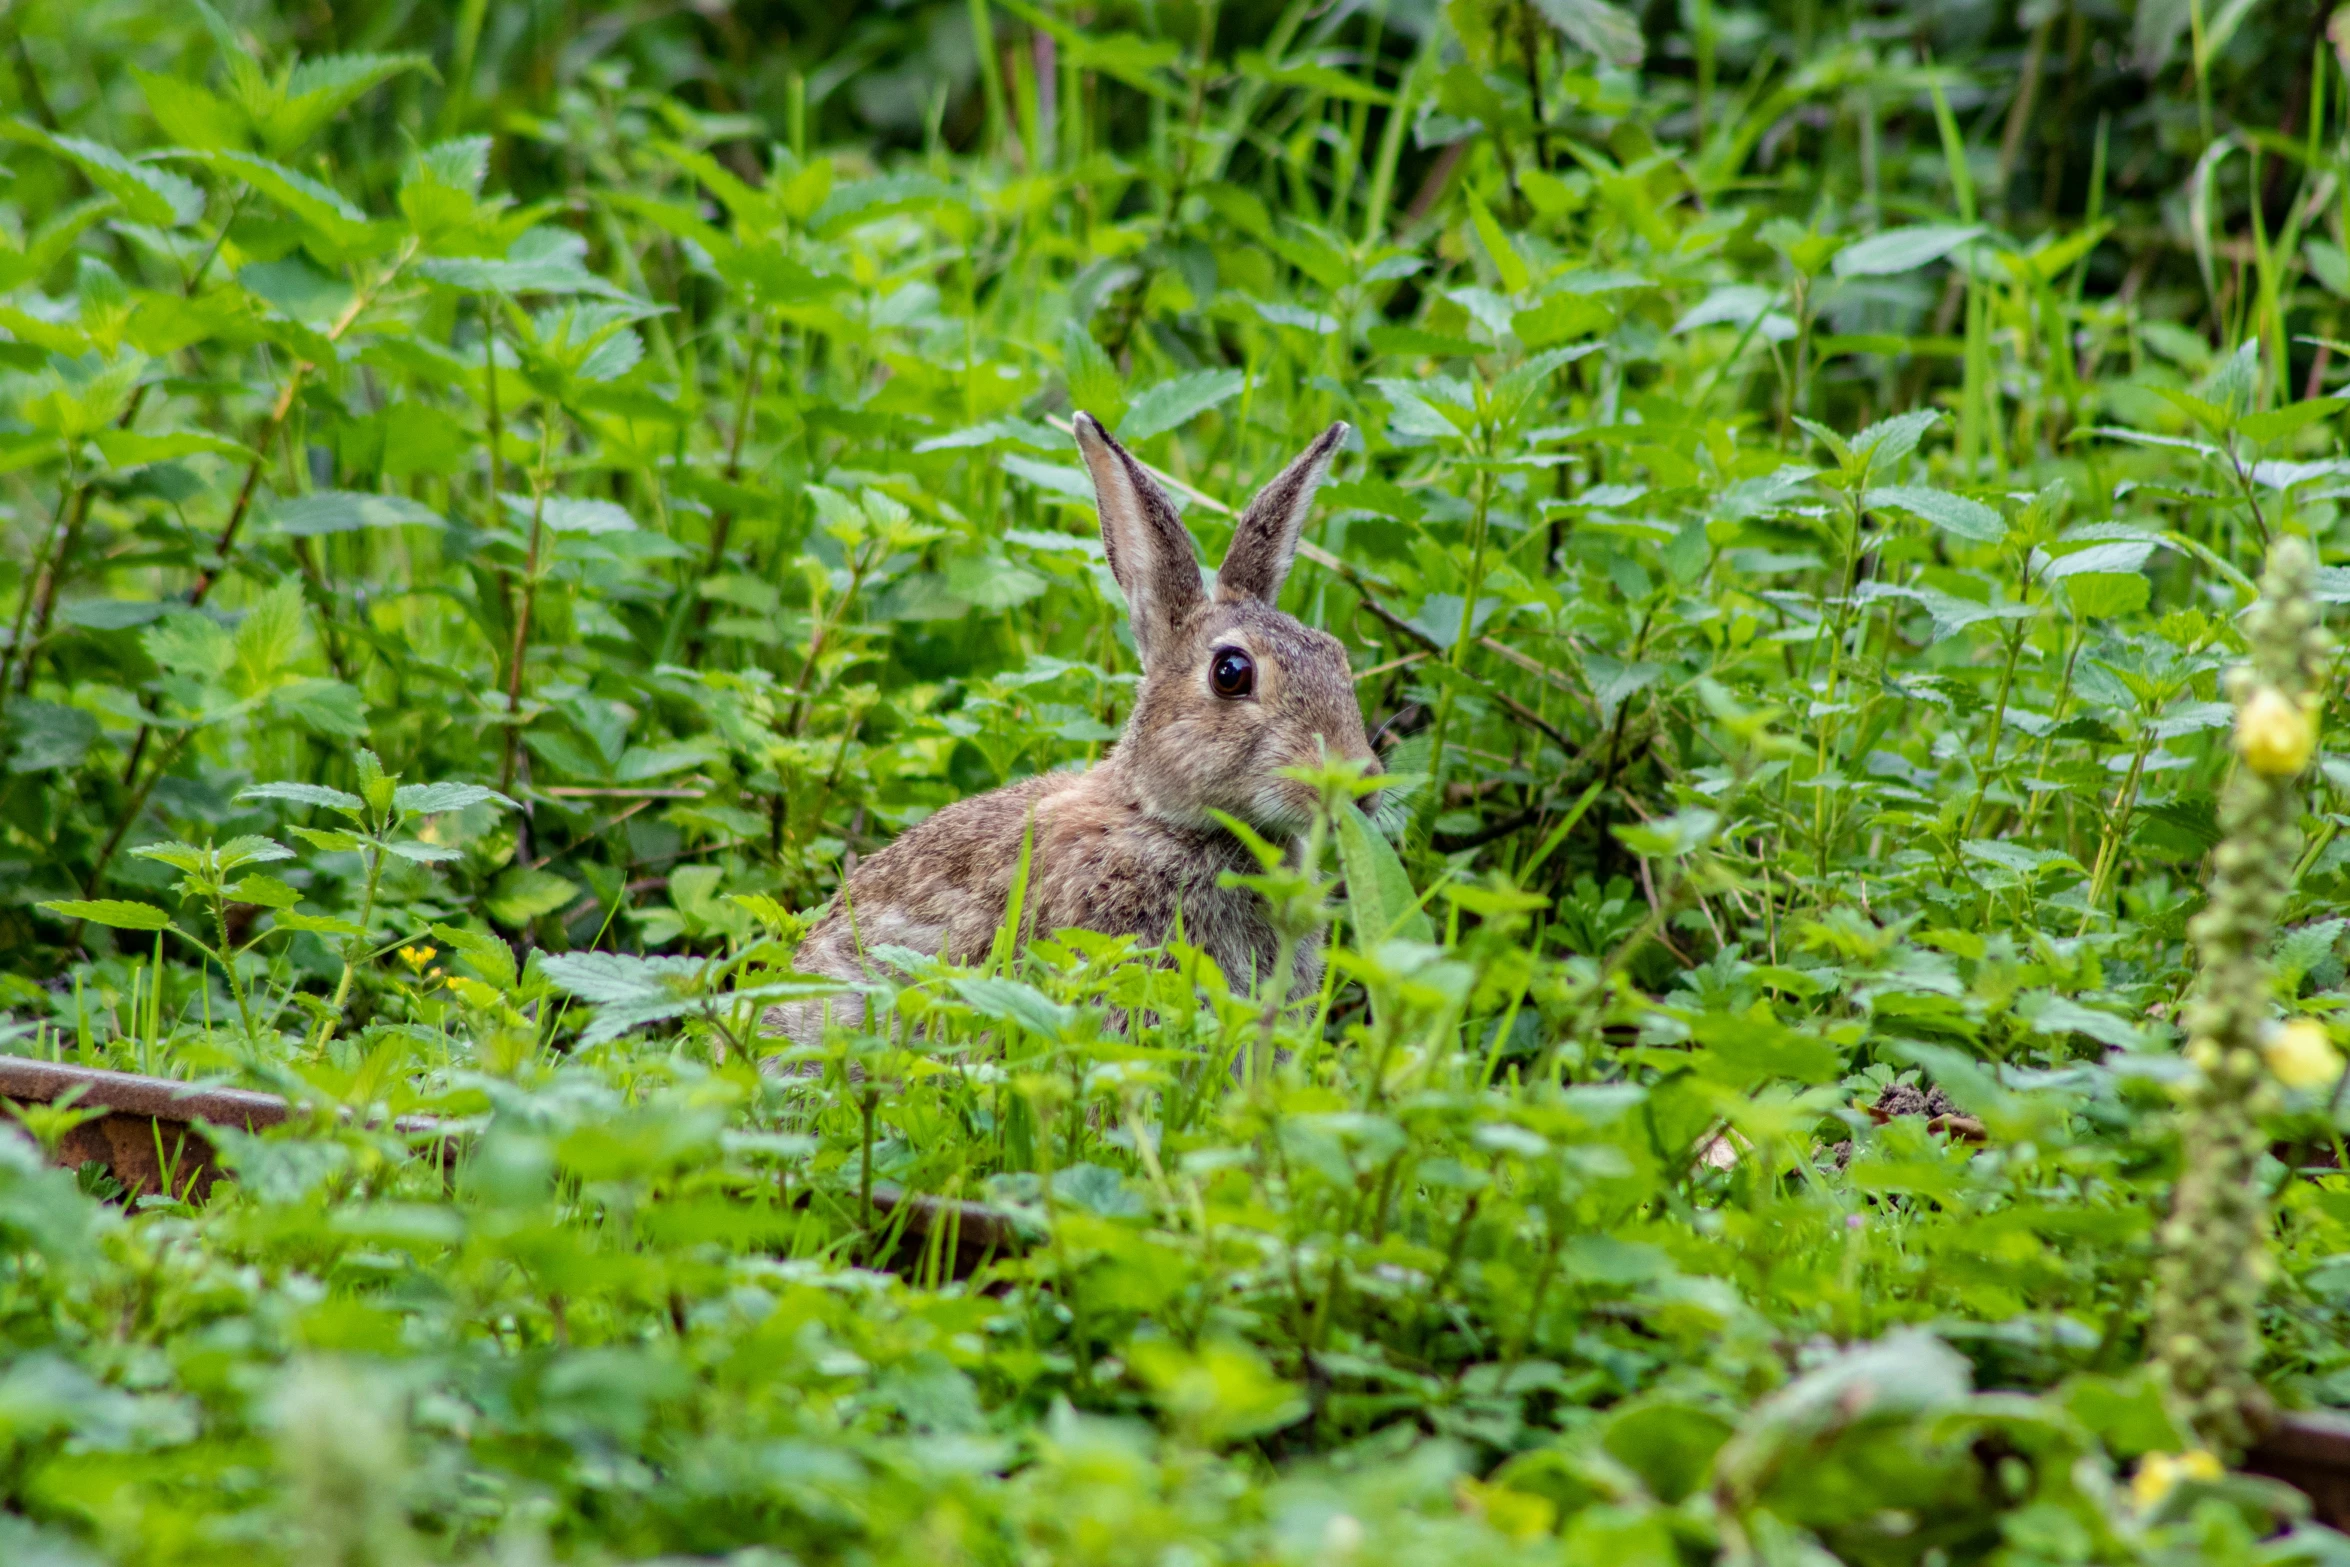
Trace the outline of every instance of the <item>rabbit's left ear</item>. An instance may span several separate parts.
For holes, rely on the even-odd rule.
[[[1257,494],[1240,520],[1217,576],[1216,597],[1221,600],[1254,599],[1270,605],[1276,601],[1289,569],[1316,490],[1326,476],[1337,451],[1349,433],[1349,426],[1341,421],[1332,425]]]

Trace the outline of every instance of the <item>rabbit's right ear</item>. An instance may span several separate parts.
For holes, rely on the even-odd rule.
[[[1074,419],[1074,432],[1097,493],[1097,507],[1110,570],[1127,597],[1136,648],[1147,670],[1157,650],[1167,646],[1175,630],[1203,605],[1205,595],[1194,543],[1164,491],[1091,415],[1079,412]]]

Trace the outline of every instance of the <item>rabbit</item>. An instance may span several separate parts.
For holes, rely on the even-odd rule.
[[[1212,591],[1204,584],[1193,541],[1163,489],[1097,420],[1078,413],[1074,436],[1094,484],[1108,566],[1125,595],[1142,675],[1134,711],[1117,746],[1089,771],[1047,773],[943,808],[858,865],[797,950],[802,974],[855,981],[875,973],[872,949],[894,945],[966,963],[987,954],[1003,921],[1022,846],[1033,821],[1032,859],[1018,938],[1073,926],[1160,943],[1176,931],[1212,956],[1236,989],[1273,981],[1278,937],[1257,892],[1218,884],[1223,873],[1257,871],[1251,852],[1209,813],[1222,810],[1273,841],[1303,835],[1317,801],[1314,789],[1277,771],[1329,757],[1381,772],[1358,706],[1347,653],[1339,641],[1275,608],[1314,495],[1349,429],[1341,422],[1326,430],[1257,495],[1240,519]],[[862,1020],[862,998],[852,994],[827,1002],[791,1002],[770,1012],[767,1026],[805,1045],[820,1041],[826,1016],[852,1026]],[[1293,997],[1320,985],[1320,954],[1301,950],[1295,959]]]

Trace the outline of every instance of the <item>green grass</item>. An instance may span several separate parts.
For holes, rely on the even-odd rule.
[[[2232,1442],[2164,1391],[2147,1325],[2195,1063],[2181,1028],[2235,754],[2225,676],[2274,545],[2307,539],[2323,604],[2350,599],[2343,422],[2350,82],[2305,8],[1981,11],[1541,5],[748,7],[649,13],[579,4],[199,8],[125,0],[10,10],[0,275],[0,1041],[17,1053],[285,1092],[315,1108],[277,1132],[221,1135],[226,1181],[203,1203],[121,1194],[0,1138],[0,1560],[51,1563],[1791,1561],[2340,1561],[2349,1548],[2249,1475],[2157,1485],[2170,1453]],[[1137,666],[1066,421],[1085,409],[1175,481],[1210,560],[1252,488],[1333,419],[1354,424],[1282,603],[1343,640],[1403,799],[1391,845],[1341,809],[1259,885],[1330,958],[1322,993],[1285,1011],[1186,950],[1065,931],[971,969],[916,962],[789,1076],[761,1073],[763,1009],[807,989],[789,958],[847,863],[953,799],[1102,756],[1132,708]],[[2260,1166],[2256,1377],[2282,1407],[2350,1407],[2350,1211],[2338,1084],[2276,1082],[2237,1113]],[[2283,902],[2231,997],[2332,1025],[2345,1000],[2350,753],[2329,674]],[[1008,1209],[1035,1244],[960,1281],[874,1185]],[[1937,1088],[1983,1137],[1866,1113],[1889,1088]],[[421,1113],[465,1133],[454,1167],[393,1121]],[[2165,1283],[2172,1309],[2227,1292],[2218,1264]]]

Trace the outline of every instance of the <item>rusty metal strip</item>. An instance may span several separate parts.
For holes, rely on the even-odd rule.
[[[2316,1519],[2338,1530],[2350,1530],[2350,1417],[2335,1411],[2297,1411],[2276,1416],[2245,1456],[2245,1469],[2292,1484],[2310,1497]]]
[[[133,1198],[166,1190],[186,1200],[200,1200],[223,1174],[205,1127],[224,1126],[251,1131],[284,1123],[294,1112],[281,1096],[239,1089],[201,1086],[166,1079],[23,1057],[0,1056],[0,1101],[47,1105],[72,1094],[75,1107],[106,1112],[74,1127],[59,1143],[54,1162],[72,1170],[93,1162],[105,1167]],[[883,1183],[873,1189],[874,1208],[887,1215],[906,1209],[899,1265],[918,1267],[934,1232],[943,1227],[953,1248],[952,1273],[964,1278],[991,1260],[1020,1254],[1030,1244],[1013,1216],[986,1204],[913,1194]],[[442,1163],[454,1163],[468,1135],[430,1117],[411,1116],[396,1121],[395,1130],[418,1137],[439,1136]]]

